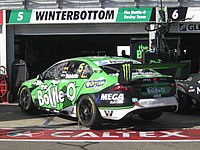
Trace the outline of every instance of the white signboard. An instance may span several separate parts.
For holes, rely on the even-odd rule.
[[[130,46],[117,46],[117,54],[118,56],[122,56],[123,50],[125,54],[129,56],[130,56]]]
[[[200,33],[200,21],[199,23],[195,23],[191,22],[192,23],[179,23],[178,26],[178,32],[185,33]]]

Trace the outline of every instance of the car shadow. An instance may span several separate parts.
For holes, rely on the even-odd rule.
[[[41,115],[37,113],[33,114],[29,114],[29,115],[23,112],[17,104],[1,104],[0,107],[0,122],[3,121],[11,121],[25,119],[35,118],[39,118],[40,116]]]
[[[138,115],[131,115],[119,121],[107,121],[100,127],[95,129],[102,130],[110,130],[114,129],[114,130],[118,129],[129,130],[145,131],[168,130],[176,129],[191,128],[200,128],[200,109],[195,107],[191,109],[191,110],[184,114],[171,113],[167,112],[163,113],[163,115],[159,118],[155,120],[149,121],[142,120]]]

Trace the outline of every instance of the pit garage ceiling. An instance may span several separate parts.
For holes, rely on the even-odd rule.
[[[145,30],[145,23],[143,24],[139,23],[141,24],[135,23],[136,24],[127,23],[125,24],[66,24],[60,25],[62,24],[44,25],[15,25],[14,30],[15,28],[15,35],[74,35],[96,34],[147,34],[147,32]]]

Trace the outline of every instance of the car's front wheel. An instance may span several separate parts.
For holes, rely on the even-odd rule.
[[[24,87],[20,90],[18,98],[18,103],[20,107],[22,110],[23,111],[27,113],[31,113],[33,112],[35,108],[33,104],[30,92],[28,88],[26,87]]]
[[[77,112],[78,122],[79,120],[81,124],[86,127],[95,128],[99,128],[97,127],[101,126],[102,122],[101,121],[101,117],[98,109],[97,108],[97,107],[93,99],[88,95],[85,95],[81,97],[78,102],[77,107]]]
[[[149,120],[147,121],[151,120],[154,120],[159,118],[162,114],[162,112],[160,111],[154,111],[156,112],[143,113],[139,114],[139,117],[143,119],[144,120]]]

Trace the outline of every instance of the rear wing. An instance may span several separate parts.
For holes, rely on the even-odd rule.
[[[191,61],[182,61],[179,63],[174,63],[156,64],[134,64],[131,62],[127,62],[122,64],[120,70],[118,81],[118,82],[122,84],[126,84],[130,82],[132,79],[132,74],[134,70],[139,69],[153,69],[158,72],[165,75],[169,75],[173,77],[171,78],[183,80],[188,78],[188,77],[190,73]]]

